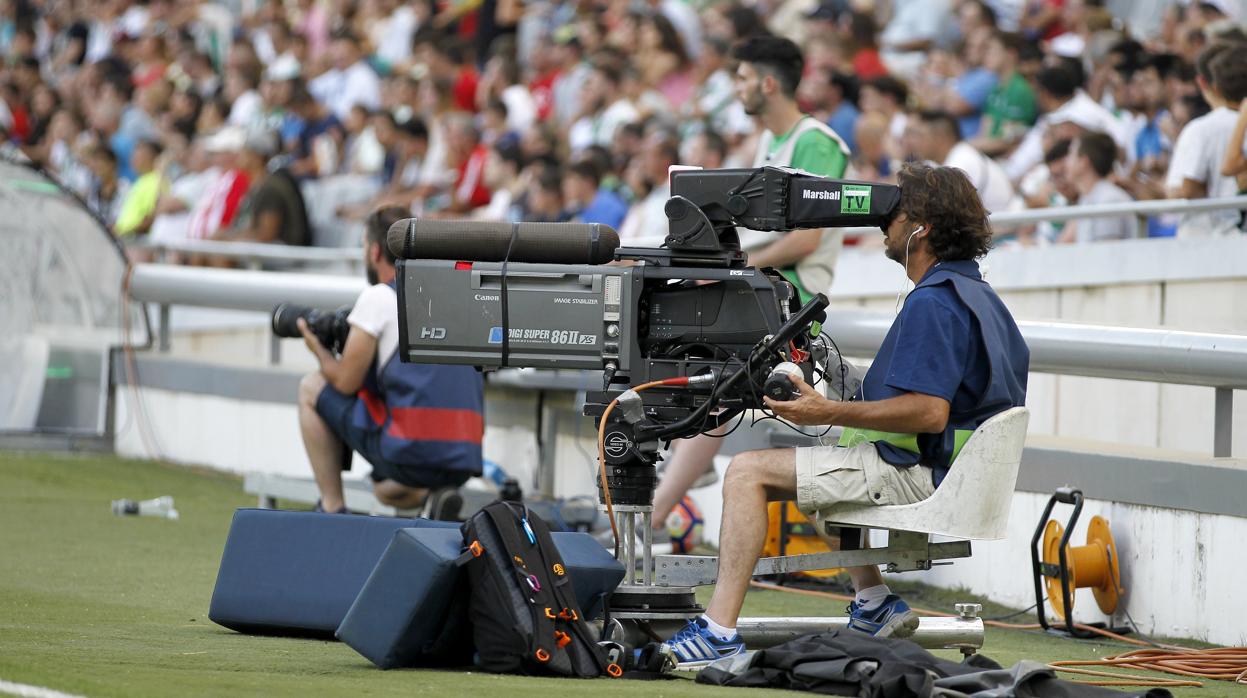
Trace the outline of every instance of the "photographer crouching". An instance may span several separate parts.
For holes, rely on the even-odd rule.
[[[461,500],[454,490],[482,470],[483,386],[481,375],[473,367],[403,363],[397,355],[399,335],[395,260],[385,242],[390,225],[411,215],[404,207],[379,208],[367,219],[364,240],[365,267],[370,286],[361,293],[345,321],[350,328],[338,354],[324,345],[302,315],[297,320],[298,329],[321,368],[302,377],[299,390],[299,419],[302,436],[320,494],[316,511],[346,513],[341,472],[350,468],[352,450],[359,453],[373,465],[374,494],[381,503],[400,509],[423,507],[426,517],[455,519]]]

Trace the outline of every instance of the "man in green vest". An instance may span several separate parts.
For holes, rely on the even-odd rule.
[[[825,177],[844,178],[850,158],[849,148],[835,131],[817,119],[803,113],[798,106],[795,95],[804,69],[804,60],[799,48],[790,40],[772,36],[757,36],[744,41],[733,50],[733,58],[739,63],[734,77],[736,94],[747,114],[756,118],[765,129],[760,138],[754,162],[755,168],[766,165],[791,167]],[[775,267],[795,286],[803,305],[817,293],[826,293],[831,285],[835,265],[843,240],[842,231],[833,229],[795,230],[765,244],[758,244],[759,234],[742,229],[742,244],[748,249],[752,240],[758,246],[749,251],[749,265],[756,267]],[[653,520],[656,528],[664,529],[667,516],[694,482],[709,469],[723,440],[702,435],[679,441],[655,495]]]
[[[930,497],[943,480],[968,434],[992,416],[1024,403],[1029,352],[1008,310],[981,276],[976,259],[987,253],[992,237],[985,208],[964,172],[955,168],[908,164],[899,173],[901,197],[896,214],[884,228],[886,256],[901,265],[914,285],[852,401],[830,401],[798,378],[792,380],[801,393],[791,401],[764,400],[777,415],[797,425],[844,427],[838,445],[745,452],[734,457],[724,483],[718,580],[706,612],[666,642],[683,664],[696,665],[745,651],[735,625],[767,532],[767,501],[793,501],[809,517],[839,505],[893,505],[914,503]],[[918,616],[885,585],[876,566],[849,569],[857,598],[849,605],[851,629],[877,636],[909,636],[918,626]]]

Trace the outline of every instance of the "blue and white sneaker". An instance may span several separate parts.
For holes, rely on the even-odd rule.
[[[850,619],[848,625],[851,629],[877,637],[892,637],[903,638],[911,636],[919,627],[920,618],[898,595],[889,594],[881,605],[869,611],[864,610],[856,601],[851,602],[848,608]]]
[[[688,625],[662,644],[675,653],[680,668],[703,666],[719,659],[740,654],[745,651],[745,645],[738,633],[728,640],[721,640],[712,633],[701,618],[688,621]]]

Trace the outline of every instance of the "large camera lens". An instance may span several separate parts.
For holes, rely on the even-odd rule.
[[[316,312],[314,308],[288,303],[283,303],[274,309],[272,317],[272,330],[277,337],[296,338],[301,336],[297,323],[298,318],[303,317],[311,323],[309,316]]]

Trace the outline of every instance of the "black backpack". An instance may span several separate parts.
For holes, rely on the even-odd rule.
[[[478,668],[492,672],[591,678],[605,675],[618,678],[623,672],[619,665],[609,661],[579,609],[569,575],[552,540],[547,524],[520,502],[498,501],[483,508],[462,525],[470,587],[470,613]]]

